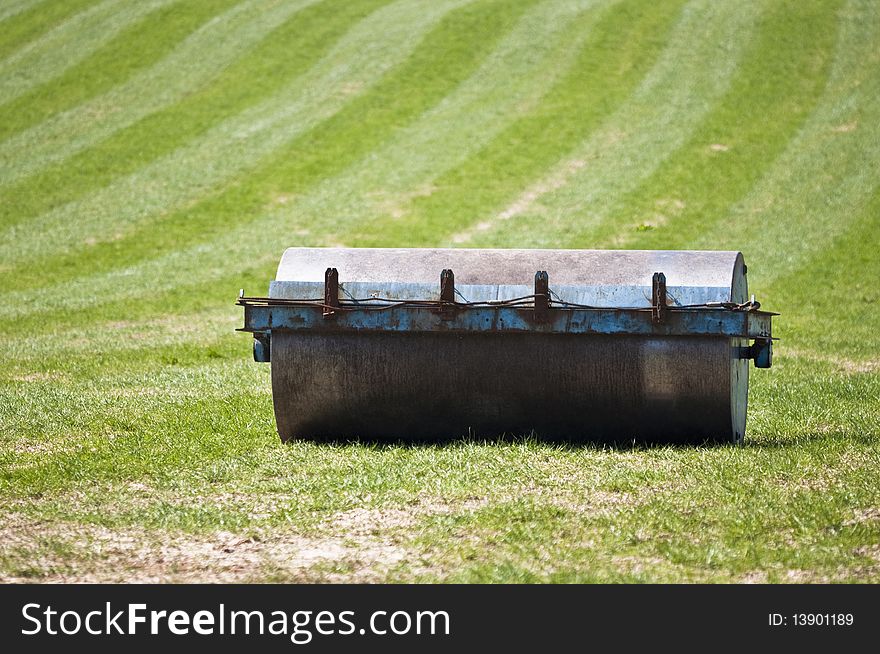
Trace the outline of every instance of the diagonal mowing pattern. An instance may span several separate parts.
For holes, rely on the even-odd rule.
[[[755,23],[763,8],[762,2],[747,2],[735,6],[725,3],[693,2],[687,5],[659,60],[630,97],[583,143],[536,184],[532,185],[481,229],[473,245],[509,246],[517,242],[539,247],[573,238],[576,233],[599,224],[605,219],[604,210],[610,200],[633,188],[688,139],[699,121],[726,92],[737,69],[743,52],[753,45]],[[559,227],[558,231],[546,228],[546,224]]]
[[[0,165],[10,168],[0,181],[5,185],[27,175],[34,174],[51,163],[61,161],[84,148],[92,146],[122,128],[186,95],[189,90],[209,80],[231,62],[294,12],[316,0],[272,4],[264,11],[259,8],[266,0],[246,0],[213,19],[187,38],[172,52],[156,65],[100,96],[51,118],[0,143]]]
[[[229,4],[238,0],[222,0],[222,3],[183,5],[179,3],[165,3],[115,34],[108,34],[113,37],[94,52],[79,61],[68,61],[68,67],[54,78],[14,97],[6,96],[0,106],[0,143],[11,135],[41,122],[50,116],[72,108],[120,83],[140,70],[151,66],[189,33],[214,16],[224,3]]]
[[[429,12],[419,3],[401,2],[379,9],[357,25],[302,77],[257,104],[215,125],[199,138],[85,198],[60,207],[22,225],[6,230],[5,235],[18,243],[17,247],[0,243],[0,256],[8,263],[26,259],[47,248],[59,253],[72,248],[88,239],[106,239],[125,226],[197,200],[217,184],[228,180],[289,140],[334,114],[360,92],[368,88],[414,48],[424,33],[452,7],[465,4],[464,0],[433,3]],[[137,197],[138,201],[119,206],[118,197]],[[72,216],[78,216],[77,229],[70,230]],[[392,25],[390,29],[378,30],[377,25]]]
[[[406,2],[363,8],[324,0],[281,19],[196,88],[40,172],[7,186],[2,216],[8,228],[0,266],[3,299],[0,341],[11,356],[0,373],[0,579],[194,579],[299,580],[588,581],[877,581],[880,382],[877,277],[880,10],[874,2],[658,2],[642,8],[628,2],[448,3],[425,17],[423,4]],[[247,339],[231,331],[241,318],[229,302],[241,283],[264,286],[282,245],[337,240],[401,245],[442,243],[462,234],[480,244],[595,244],[742,247],[749,258],[753,288],[784,314],[774,370],[753,377],[749,438],[745,448],[608,450],[519,439],[422,447],[298,443],[281,448],[274,434],[266,368],[249,362]],[[46,1],[3,20],[0,51],[19,51],[84,9]],[[162,65],[159,57],[82,99],[85,105]],[[275,554],[325,547],[317,561]],[[246,554],[226,553],[227,543],[244,539]],[[48,93],[66,78],[62,74],[43,85]],[[144,100],[155,101],[160,91],[143,87]],[[284,46],[293,38],[306,53]]]
[[[0,63],[0,97],[4,103],[13,100],[38,85],[45,84],[97,50],[119,33],[163,6],[170,4],[174,0],[151,0],[123,6],[121,0],[106,0],[100,4],[69,19],[37,41],[18,51]]]

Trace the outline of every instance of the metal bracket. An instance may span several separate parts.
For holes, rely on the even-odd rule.
[[[757,338],[754,342],[748,349],[748,358],[752,359],[756,368],[770,368],[772,365],[772,340],[768,338]]]
[[[549,277],[547,271],[537,271],[535,275],[534,284],[534,317],[536,322],[545,322],[549,318],[550,308],[549,281]]]
[[[664,322],[666,316],[667,306],[667,299],[666,278],[663,272],[654,272],[652,280],[652,321],[657,324]]]
[[[333,316],[340,305],[339,298],[339,289],[338,272],[336,268],[327,268],[325,275],[324,300],[323,317],[328,318]]]
[[[254,332],[253,353],[254,361],[263,363],[270,362],[271,349],[270,346],[270,333],[264,332]]]
[[[454,274],[452,269],[445,269],[441,271],[440,280],[440,299],[442,304],[440,310],[441,314],[446,318],[451,318],[455,311],[455,291]]]

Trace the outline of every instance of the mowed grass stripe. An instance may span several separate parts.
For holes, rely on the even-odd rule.
[[[827,27],[834,24],[842,3],[823,0],[804,2],[787,0],[770,4],[758,19],[756,44],[744,57],[728,92],[684,146],[666,160],[654,174],[631,193],[613,200],[607,211],[614,219],[594,230],[578,236],[580,242],[641,249],[686,249],[708,225],[723,219],[731,205],[745,195],[772,164],[813,111],[827,83],[835,51],[837,32]],[[692,184],[698,170],[701,184]]]
[[[0,379],[16,380],[36,372],[52,373],[63,368],[68,379],[74,371],[78,380],[106,378],[108,361],[127,364],[117,370],[120,378],[127,378],[146,367],[152,369],[163,357],[162,348],[181,346],[191,352],[188,363],[203,363],[215,361],[221,351],[228,357],[240,358],[240,347],[250,343],[234,330],[240,321],[234,310],[218,311],[215,306],[205,309],[180,313],[169,313],[151,318],[132,315],[129,319],[120,318],[109,321],[94,319],[87,323],[64,326],[63,332],[53,330],[23,338],[3,334],[0,338],[3,347],[14,348],[17,353],[15,359],[8,362],[0,372]]]
[[[90,306],[123,295],[153,293],[180,283],[192,284],[228,271],[229,263],[218,265],[232,256],[240,267],[250,266],[251,261],[266,254],[264,242],[268,229],[283,230],[284,220],[279,214],[303,211],[295,201],[286,207],[285,197],[274,198],[274,190],[265,186],[270,180],[281,180],[281,192],[295,183],[298,157],[285,152],[264,165],[265,174],[251,173],[251,184],[232,187],[215,205],[200,206],[206,220],[203,231],[209,231],[213,240],[180,251],[178,242],[169,243],[172,252],[143,263],[65,283],[65,298],[56,293],[57,284],[32,293],[20,293],[32,301],[38,297],[48,298],[34,310],[44,310],[60,300],[72,307],[81,301]],[[544,3],[525,16],[511,33],[491,55],[492,64],[481,66],[476,76],[469,77],[470,63],[457,71],[459,78],[447,71],[439,74],[428,72],[436,69],[435,56],[438,44],[456,33],[457,29],[438,30],[436,39],[428,42],[413,59],[414,63],[368,99],[363,106],[402,108],[407,116],[415,117],[457,85],[459,80],[467,78],[467,83],[455,89],[458,102],[453,103],[447,98],[437,106],[452,114],[438,124],[450,134],[458,123],[453,119],[461,115],[473,115],[472,107],[488,92],[507,96],[506,101],[512,104],[519,102],[524,94],[542,93],[552,82],[542,70],[543,60],[522,48],[522,41],[543,30],[562,34],[571,31],[570,15],[589,5],[575,3],[567,7],[552,3]],[[530,73],[520,80],[521,86],[507,84],[490,86],[484,83],[501,60],[509,62],[519,61],[522,68]],[[249,204],[250,198],[259,203],[258,210],[269,204],[269,211],[257,219],[257,227],[247,220],[242,226],[232,227],[230,222],[236,218],[222,213],[223,221],[217,223],[218,212],[229,206],[238,209]],[[186,275],[163,281],[154,279],[147,284],[136,270],[149,271],[158,266],[187,269]],[[423,98],[408,98],[403,91],[426,75],[432,75],[437,79],[436,94],[430,92]],[[370,134],[363,128],[372,124],[355,104],[356,109],[348,115],[359,139]],[[545,56],[571,64],[570,52],[564,48],[548,48]],[[388,114],[380,112],[374,115],[382,130],[402,123],[388,120]],[[477,31],[484,29],[488,18],[479,16],[471,23]],[[352,141],[344,131],[339,151],[352,148]],[[437,148],[447,142],[435,132],[430,137]],[[319,142],[308,142],[308,151],[318,152],[324,149]],[[19,316],[29,312],[20,305],[11,309]],[[421,133],[416,124],[404,131],[409,134]],[[493,120],[494,112],[486,111],[485,121]],[[330,134],[338,132],[325,126],[320,131]],[[370,162],[375,154],[359,163]],[[230,248],[239,253],[230,256]],[[480,108],[496,106],[493,102]],[[192,239],[205,236],[201,232]]]
[[[9,19],[25,11],[30,9],[35,5],[47,0],[9,0],[0,7],[0,23]]]
[[[528,7],[528,3],[501,7],[494,1],[465,6],[452,12],[429,33],[409,58],[370,91],[324,123],[320,124],[250,172],[247,183],[233,185],[218,197],[210,199],[137,233],[131,238],[92,249],[89,257],[61,259],[61,265],[51,271],[53,289],[69,276],[74,285],[76,273],[86,273],[99,281],[122,274],[128,276],[125,269],[146,258],[149,266],[154,247],[160,253],[178,249],[181,230],[189,231],[192,242],[218,237],[225,242],[224,231],[251,212],[258,214],[268,205],[275,210],[290,195],[294,195],[318,182],[331,171],[342,169],[352,161],[361,159],[392,133],[416,118],[462,83],[492,51],[499,39],[509,31]],[[546,22],[546,14],[537,11],[519,27],[522,36],[531,33],[534,26]],[[103,262],[116,268],[124,261],[123,269],[112,275],[98,275]],[[546,3],[545,7],[557,13],[557,21],[563,25],[568,12],[559,12]],[[46,284],[46,269],[42,265],[34,279]],[[507,43],[505,53],[519,49],[520,41]],[[435,55],[441,48],[446,53],[440,66]],[[407,93],[415,84],[423,88],[420,94]],[[245,228],[248,233],[259,236],[261,231]],[[21,271],[15,271],[16,277],[21,279]]]
[[[880,331],[876,328],[880,321],[880,290],[876,282],[880,277],[880,261],[875,248],[880,243],[880,184],[876,185],[871,199],[860,206],[851,206],[847,230],[832,238],[823,238],[822,247],[801,264],[758,288],[765,306],[778,310],[787,318],[781,323],[779,333],[782,339],[778,344],[777,353],[785,357],[789,352],[822,361],[837,354],[851,370],[864,374],[871,371],[880,372]],[[762,278],[767,279],[766,264],[759,267]]]
[[[208,2],[160,5],[131,25],[127,26],[95,52],[69,67],[55,78],[17,97],[0,94],[3,103],[0,107],[0,141],[55,114],[71,108],[107,90],[141,70],[149,67],[166,54],[181,40],[226,7],[239,0],[215,0]]]
[[[200,200],[210,192],[221,190],[227,182],[297,136],[330,117],[408,56],[428,30],[449,10],[467,2],[460,0],[432,3],[427,10],[422,3],[406,0],[379,9],[357,24],[303,76],[293,81],[277,92],[230,118],[214,125],[199,138],[88,196],[5,231],[4,235],[18,242],[18,247],[7,247],[0,238],[0,258],[11,265],[47,255],[72,251],[97,242],[118,239],[133,227]],[[119,205],[119,197],[128,197],[132,201]]]
[[[727,3],[696,1],[685,6],[660,57],[630,97],[583,142],[546,174],[520,193],[502,210],[482,218],[486,225],[469,241],[469,245],[487,247],[557,247],[561,242],[576,248],[596,245],[575,240],[575,236],[609,218],[604,211],[610,200],[633,189],[686,141],[702,119],[724,95],[739,65],[740,58],[754,45],[755,22],[763,9],[763,2]]]
[[[50,0],[45,0],[36,3],[24,4],[22,10],[9,16],[4,20],[0,34],[0,62],[29,43],[36,41],[72,16],[87,10],[90,5],[97,4],[97,0],[67,0],[63,2],[57,2]]]
[[[83,280],[64,285],[65,296],[46,288],[40,295],[46,299],[41,302],[45,309],[58,301],[74,306],[73,298],[78,295],[89,305],[97,305],[114,297],[124,296],[123,286],[128,286],[130,294],[138,284],[143,285],[145,279],[150,279],[149,289],[153,292],[160,290],[158,284],[166,288],[173,283],[169,280],[156,280],[156,274],[148,271],[157,266],[170,266],[177,270],[186,265],[187,272],[173,282],[189,285],[200,279],[209,278],[227,270],[217,264],[227,257],[237,256],[240,261],[248,258],[242,254],[245,250],[255,257],[267,257],[271,261],[276,255],[268,253],[262,240],[265,236],[265,228],[271,228],[276,221],[261,219],[261,226],[258,230],[251,225],[218,239],[222,249],[213,244],[209,247],[200,246],[187,252],[178,252],[139,267],[142,273],[134,273],[132,269],[124,269],[98,280],[101,284],[101,291],[97,290],[92,280]],[[37,296],[29,296],[29,301],[35,300]],[[76,292],[77,287],[84,290]]]
[[[63,161],[79,151],[92,146],[143,117],[182,98],[214,77],[293,13],[318,0],[300,0],[296,2],[275,3],[268,0],[246,0],[229,9],[191,34],[156,64],[96,97],[10,137],[0,144],[0,165],[10,168],[0,181],[7,184],[38,172],[52,163]]]
[[[530,113],[543,99],[556,80],[571,68],[582,45],[589,37],[596,22],[614,2],[546,3],[532,9],[472,76],[414,123],[399,131],[388,142],[336,176],[327,178],[311,192],[261,218],[261,222],[288,221],[295,218],[298,241],[315,245],[352,244],[366,232],[372,234],[385,228],[387,219],[408,223],[404,208],[412,199],[433,194],[435,179],[463,162],[519,117]],[[526,45],[538,42],[540,47]]]
[[[27,287],[29,281],[36,285],[45,284],[48,275],[55,283],[118,268],[121,262],[128,266],[179,248],[181,233],[188,233],[190,242],[204,241],[222,234],[218,227],[225,229],[263,211],[307,190],[326,176],[361,158],[397,130],[416,118],[466,79],[532,3],[522,3],[501,7],[498,2],[484,2],[464,6],[451,12],[427,35],[408,59],[364,95],[356,98],[338,113],[313,128],[249,172],[246,183],[237,182],[216,196],[171,214],[132,233],[129,237],[108,243],[100,243],[89,249],[87,257],[79,253],[49,259],[29,276],[23,268],[13,271],[20,289]],[[443,61],[437,62],[437,52],[443,50]],[[408,93],[415,86],[420,86],[421,93]]]
[[[83,423],[104,424],[104,428],[96,429],[97,441],[105,439],[112,430],[114,417],[124,417],[127,404],[138,400],[153,413],[182,399],[211,398],[215,400],[234,397],[241,393],[259,395],[268,399],[265,372],[261,372],[243,359],[235,362],[219,359],[200,365],[192,365],[172,359],[173,350],[169,350],[168,360],[155,359],[153,367],[129,371],[123,375],[77,380],[61,375],[40,377],[32,374],[28,380],[18,379],[0,384],[0,396],[7,400],[0,409],[0,456],[9,454],[9,446],[16,445],[16,434],[35,444],[67,437],[84,436]],[[65,402],[67,408],[58,412],[58,399],[81,395],[80,402]],[[32,393],[37,387],[44,395],[44,402]],[[35,452],[34,463],[47,454]],[[203,386],[200,393],[195,386]],[[66,452],[57,452],[63,458]]]
[[[11,226],[94,193],[114,180],[131,174],[151,162],[168,155],[209,130],[277,92],[317,63],[349,28],[388,0],[375,0],[353,3],[329,0],[305,7],[295,13],[211,81],[168,107],[148,115],[90,148],[12,186],[0,191],[0,224]],[[80,255],[74,254],[64,257],[46,256],[45,263],[48,273],[74,266]],[[30,266],[26,266],[17,281],[27,287]]]
[[[43,4],[43,5],[52,0],[9,0],[0,5],[0,24],[10,19],[32,10],[35,6]]]
[[[0,101],[7,102],[58,76],[80,61],[88,57],[131,24],[138,21],[156,9],[175,0],[147,0],[136,3],[126,3],[122,0],[106,0],[102,3],[72,17],[57,27],[0,62]]]
[[[496,39],[527,7],[528,3],[501,11],[495,1],[482,4],[464,5],[440,21],[396,71],[391,72],[363,96],[352,98],[352,103],[261,163],[257,169],[248,172],[247,183],[237,180],[218,194],[169,215],[132,233],[130,237],[107,243],[98,243],[84,256],[80,253],[46,259],[50,273],[62,280],[117,267],[122,260],[127,266],[180,246],[179,235],[183,229],[193,242],[214,235],[217,225],[227,225],[246,219],[282,194],[279,188],[284,187],[286,194],[308,187],[329,169],[344,167],[350,160],[361,155],[444,95],[471,71],[476,62],[489,50]],[[45,273],[29,277],[22,269],[12,272],[21,283],[30,279],[36,284],[45,283]],[[436,63],[436,53],[451,39],[457,44],[444,56],[441,66]],[[480,34],[480,38],[470,44],[456,37],[457,33]],[[427,88],[423,94],[409,94],[404,91],[419,82]],[[289,33],[277,44],[283,48],[284,42],[298,35]],[[316,26],[310,20],[302,27],[311,32]],[[315,14],[315,20],[325,24],[327,19]]]
[[[431,182],[431,192],[402,199],[396,204],[396,215],[382,216],[371,222],[369,233],[357,233],[344,239],[350,245],[366,246],[405,242],[410,246],[438,244],[438,235],[453,233],[506,202],[534,179],[541,176],[569,150],[583,139],[632,92],[664,47],[682,0],[654,2],[649,8],[637,1],[624,2],[613,6],[593,25],[572,66],[527,114],[499,133],[486,145],[467,159]],[[454,243],[465,243],[469,239],[458,233]]]
[[[750,193],[732,208],[727,220],[712,224],[695,239],[695,247],[706,247],[713,242],[720,247],[743,250],[747,257],[760,257],[772,263],[757,269],[753,279],[763,284],[802,266],[824,249],[826,243],[846,231],[850,222],[867,206],[877,187],[880,170],[880,56],[876,44],[880,38],[880,8],[876,3],[851,0],[841,14],[842,29],[828,85],[807,122]],[[730,224],[736,224],[736,232],[729,230]]]
[[[221,315],[238,315],[241,311],[233,304],[241,287],[255,294],[264,294],[268,289],[268,281],[273,278],[281,254],[269,248],[258,256],[252,257],[244,267],[232,269],[219,263],[211,268],[208,278],[189,281],[182,278],[175,284],[163,281],[155,293],[131,297],[112,294],[107,297],[96,295],[91,302],[75,304],[69,308],[60,309],[52,305],[46,306],[43,311],[28,311],[14,318],[0,320],[3,344],[13,348],[20,345],[27,351],[31,337],[37,335],[54,335],[63,340],[68,329],[90,328],[101,329],[103,324],[111,326],[119,321],[134,322],[148,322],[163,316],[186,315],[208,311]],[[62,363],[66,357],[54,348],[52,358],[42,361],[47,369]],[[207,327],[198,336],[207,340],[225,337]],[[250,356],[250,344],[246,339],[241,341],[239,351],[242,356]]]

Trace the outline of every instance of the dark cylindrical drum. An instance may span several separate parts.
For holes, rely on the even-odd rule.
[[[748,388],[748,339],[729,335],[626,333],[545,333],[537,322],[534,330],[504,331],[488,323],[484,331],[454,332],[455,320],[440,326],[451,331],[407,331],[401,309],[370,315],[369,330],[338,329],[332,317],[300,329],[275,329],[271,336],[272,385],[276,419],[281,437],[423,439],[534,433],[548,438],[690,442],[710,440],[739,442],[744,437]],[[547,271],[553,307],[652,309],[652,275],[661,270],[667,283],[663,293],[669,307],[682,308],[747,301],[746,268],[738,252],[677,252],[553,250],[445,250],[292,248],[286,251],[269,294],[275,302],[325,298],[327,268],[338,269],[338,298],[352,302],[438,299],[440,270],[454,270],[456,302],[495,302],[532,294],[535,271]]]
[[[688,442],[741,440],[745,429],[748,363],[739,357],[739,345],[726,337],[657,337],[565,334],[470,334],[399,333],[345,334],[298,332],[275,334],[272,344],[272,386],[277,426],[282,439],[353,437],[406,439],[536,433],[546,438]]]

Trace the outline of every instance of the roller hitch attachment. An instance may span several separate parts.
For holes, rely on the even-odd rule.
[[[749,346],[747,358],[752,359],[756,368],[763,369],[771,368],[772,362],[772,338],[757,338],[751,346]]]

